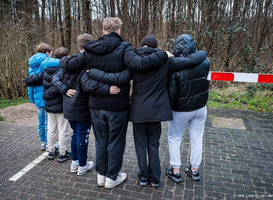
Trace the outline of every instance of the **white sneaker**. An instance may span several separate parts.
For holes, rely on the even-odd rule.
[[[92,161],[88,161],[85,166],[78,166],[78,170],[77,175],[85,175],[86,173],[94,168],[94,162]]]
[[[108,189],[110,189],[116,187],[116,186],[121,184],[126,181],[127,177],[126,173],[120,173],[117,177],[117,179],[115,181],[107,177],[106,178],[105,184],[104,187]]]
[[[78,170],[79,163],[78,160],[76,161],[72,161],[70,171],[72,173],[76,173]]]
[[[46,150],[47,145],[45,144],[47,143],[43,142],[41,144],[41,150]]]
[[[97,184],[99,187],[103,187],[105,184],[105,182],[106,176],[100,175],[98,172],[97,175]]]

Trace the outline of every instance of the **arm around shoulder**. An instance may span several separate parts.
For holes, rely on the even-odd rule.
[[[133,71],[147,71],[153,69],[162,65],[168,60],[168,56],[166,52],[160,50],[150,54],[149,55],[141,56],[135,53],[132,49],[131,45],[125,49],[124,59],[124,63],[127,67]]]
[[[73,55],[70,57],[64,57],[60,59],[60,65],[64,72],[71,74],[73,74],[80,71],[85,68],[86,68],[86,63],[85,52],[81,53],[83,54],[77,55]]]
[[[168,62],[169,62],[169,68],[171,72],[175,72],[187,69],[190,69],[195,67],[202,63],[206,58],[208,54],[206,51],[202,50],[189,55],[186,57],[180,56],[182,57],[176,57],[170,58]]]
[[[114,85],[120,85],[129,82],[132,78],[132,73],[130,69],[128,69],[128,68],[120,72],[116,73],[108,73],[98,69],[94,68],[90,69],[88,74],[90,78],[91,78],[98,81],[109,84]]]
[[[101,82],[92,79],[88,77],[88,75],[85,71],[81,76],[81,86],[84,92],[88,92],[90,94],[108,95],[110,94],[110,85],[103,83],[99,83]]]
[[[62,69],[59,69],[57,73],[53,76],[52,81],[52,82],[54,85],[58,90],[61,94],[65,95],[68,89],[69,89],[68,87],[63,81],[62,75],[63,73]]]

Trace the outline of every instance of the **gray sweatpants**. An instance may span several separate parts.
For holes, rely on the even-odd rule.
[[[181,164],[181,158],[180,153],[181,149],[181,145],[185,129],[187,124],[189,129],[191,145],[190,161],[192,166],[193,167],[198,169],[200,165],[202,160],[203,142],[203,135],[206,117],[207,117],[207,110],[206,106],[201,108],[193,111],[187,112],[172,112],[173,116],[173,120],[170,121],[168,131],[169,155],[170,153],[170,165],[174,168],[180,168]]]

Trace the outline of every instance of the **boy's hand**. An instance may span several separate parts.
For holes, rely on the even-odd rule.
[[[76,90],[74,89],[68,89],[66,93],[67,96],[72,97],[76,94]]]
[[[173,57],[174,57],[174,55],[168,51],[166,51],[166,52],[168,56],[168,58]]]
[[[116,86],[111,86],[110,89],[110,94],[118,94],[120,92],[120,88],[119,88]]]

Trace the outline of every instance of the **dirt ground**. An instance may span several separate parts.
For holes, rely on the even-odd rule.
[[[14,123],[31,126],[37,126],[38,121],[37,110],[37,109],[34,104],[29,103],[26,103],[15,106],[10,106],[6,108],[2,109],[0,109],[0,116],[2,116],[3,117],[5,122],[9,122]],[[212,120],[212,126],[217,127],[227,128],[246,129],[243,123],[242,119],[238,118],[234,119],[230,118],[214,117]]]
[[[0,109],[0,116],[2,116],[3,117],[5,122],[17,123],[19,124],[32,126],[36,126],[38,122],[37,109],[34,104],[30,103],[25,103],[15,106],[10,106],[6,108],[2,109]]]

